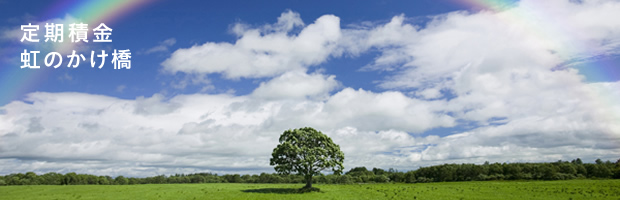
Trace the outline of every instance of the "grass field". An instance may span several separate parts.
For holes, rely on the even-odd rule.
[[[304,186],[300,184],[179,184],[132,185],[85,185],[63,186],[8,186],[0,187],[0,199],[14,200],[25,199],[44,199],[48,200],[63,199],[200,199],[560,199],[564,200],[573,199],[620,199],[620,180],[570,180],[568,181],[503,181],[469,182],[430,183],[418,184],[362,184],[340,185],[314,185],[320,188],[321,192],[301,194],[295,193],[297,188]]]

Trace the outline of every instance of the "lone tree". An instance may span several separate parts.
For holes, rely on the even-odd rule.
[[[312,192],[312,176],[317,175],[322,171],[330,168],[336,174],[341,174],[343,169],[344,154],[340,149],[339,145],[335,144],[328,136],[310,127],[302,128],[284,131],[279,139],[279,143],[273,151],[270,161],[270,165],[275,165],[275,169],[278,173],[287,175],[291,173],[296,173],[305,177],[306,185],[301,189],[308,189]]]

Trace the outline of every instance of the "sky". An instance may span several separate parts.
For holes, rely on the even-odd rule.
[[[139,177],[201,172],[253,174],[274,172],[268,161],[282,131],[311,126],[330,136],[345,154],[345,170],[360,166],[397,169],[403,171],[445,163],[524,162],[549,162],[580,158],[588,163],[598,159],[616,161],[620,156],[620,19],[620,0],[527,0],[313,1],[170,1],[166,0],[22,1],[0,0],[0,174],[22,173],[73,172],[100,175]],[[46,23],[63,24],[63,42],[45,42]],[[114,50],[130,50],[131,68],[114,69],[113,55]],[[88,24],[87,42],[71,42],[70,24]],[[109,42],[97,42],[94,29],[102,23],[112,29]],[[37,42],[21,41],[27,33],[21,26],[38,24]],[[23,68],[23,51],[40,51],[29,63],[36,61],[40,68]],[[76,68],[69,62],[74,51],[85,57]],[[58,53],[63,61],[49,62]],[[97,57],[104,50],[108,57]]]

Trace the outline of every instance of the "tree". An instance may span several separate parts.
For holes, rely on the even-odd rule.
[[[373,168],[372,171],[374,175],[382,175],[386,173],[386,171],[382,169],[378,168]]]
[[[620,179],[620,160],[619,158],[615,164],[614,170],[613,174],[614,172],[613,178],[618,179]]]
[[[295,129],[286,131],[280,136],[278,145],[273,151],[270,161],[270,165],[275,165],[276,172],[287,175],[291,173],[296,173],[303,176],[306,182],[305,188],[312,189],[312,176],[317,175],[322,171],[330,168],[336,174],[342,173],[343,168],[344,154],[340,149],[339,145],[335,144],[328,136],[310,127]]]
[[[72,172],[64,175],[64,178],[62,184],[65,185],[76,185],[78,181],[77,180],[77,174],[73,172]]]
[[[595,163],[600,165],[604,163],[603,162],[600,158],[598,159],[597,160],[596,158]]]
[[[110,183],[108,178],[104,176],[99,176],[98,179],[98,184],[101,185],[109,185]]]
[[[116,177],[114,182],[116,183],[114,184],[121,185],[127,185],[128,183],[128,179],[123,176],[119,176],[117,177]]]
[[[376,175],[371,171],[368,171],[366,167],[356,167],[354,168],[353,168],[347,172],[345,174],[356,177],[365,176],[372,176]]]

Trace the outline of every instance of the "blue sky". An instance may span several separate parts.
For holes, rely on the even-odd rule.
[[[211,41],[235,42],[236,36],[229,31],[232,24],[241,23],[256,26],[272,23],[283,11],[292,10],[301,14],[302,21],[310,22],[324,14],[334,14],[340,17],[343,25],[367,22],[386,22],[393,16],[403,14],[414,17],[411,21],[420,25],[429,20],[431,16],[453,11],[467,9],[467,7],[450,1],[421,1],[416,3],[403,1],[367,2],[338,2],[332,6],[321,6],[324,2],[273,1],[268,3],[260,2],[235,1],[219,2],[183,1],[179,2],[169,1],[155,1],[124,15],[121,19],[110,24],[114,30],[112,48],[130,48],[134,54],[133,62],[136,67],[130,71],[116,72],[107,67],[103,70],[94,70],[84,67],[76,69],[42,69],[27,73],[40,73],[45,70],[45,81],[23,92],[45,91],[54,92],[73,91],[109,95],[124,98],[134,98],[138,96],[149,96],[167,88],[161,86],[161,83],[175,80],[176,76],[159,73],[160,63],[167,58],[166,52],[157,52],[146,55],[136,55],[159,45],[164,40],[173,38],[176,42],[167,48],[171,50]],[[313,67],[326,69],[331,74],[342,75],[341,81],[352,87],[375,90],[371,80],[376,79],[381,74],[360,72],[359,68],[367,64],[374,55],[371,51],[362,57],[339,59]],[[44,12],[58,2],[3,2],[5,8],[11,8],[2,13],[3,21],[1,25],[6,29],[17,29],[22,25],[29,22],[51,20],[36,15]],[[240,94],[250,93],[256,86],[256,81],[243,79],[231,81],[218,79],[217,74],[211,76],[220,90],[234,89]],[[194,93],[201,88],[190,87],[183,90],[170,91],[176,93]],[[19,56],[4,55],[13,61],[2,64],[7,66],[17,64]],[[43,37],[45,28],[40,26],[39,38]],[[127,90],[117,91],[119,85],[125,85]],[[93,46],[86,46],[91,50],[100,50]],[[17,96],[14,101],[24,96]],[[352,10],[350,6],[357,7]]]
[[[584,160],[617,159],[620,155],[619,96],[620,29],[614,9],[620,8],[619,1],[500,1],[507,5],[500,9],[486,7],[477,0],[409,1],[231,1],[212,3],[208,1],[161,1],[144,3],[112,21],[104,21],[112,30],[112,43],[75,46],[88,59],[77,68],[66,68],[66,62],[60,68],[20,69],[19,56],[23,49],[40,50],[39,65],[50,48],[44,44],[24,44],[19,42],[24,24],[68,23],[81,22],[77,13],[63,12],[48,16],[46,11],[62,2],[69,7],[78,1],[0,1],[0,73],[38,79],[15,86],[20,90],[5,89],[0,104],[0,174],[29,171],[42,172],[52,171],[137,176],[211,171],[221,173],[258,173],[272,170],[267,161],[280,133],[289,128],[312,126],[334,138],[347,155],[346,168],[358,166],[410,169],[441,163],[526,162],[565,160],[580,157]],[[109,56],[103,69],[90,68],[90,50],[110,53],[114,49],[131,49],[132,69],[114,70]],[[46,33],[41,25],[39,39]]]

